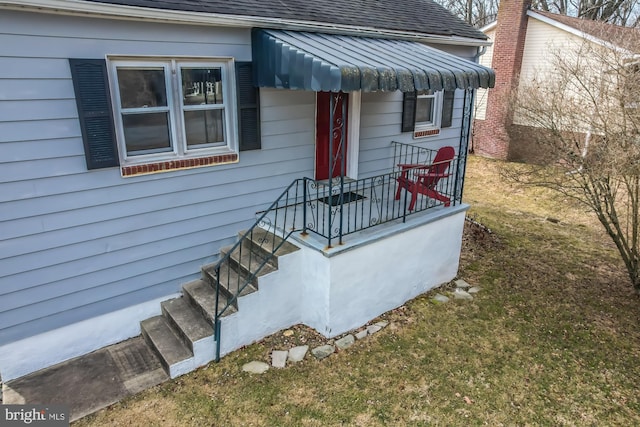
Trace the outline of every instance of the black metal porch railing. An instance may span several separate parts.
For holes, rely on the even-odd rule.
[[[432,165],[437,151],[402,143],[393,142],[394,158],[394,172],[356,180],[328,182],[321,182],[305,178],[306,206],[304,210],[304,231],[312,232],[327,239],[327,246],[331,247],[336,240],[342,245],[344,236],[395,220],[404,219],[409,215],[445,205],[460,203],[457,187],[458,155],[452,159],[447,169],[447,176],[440,179],[433,190],[451,201],[436,200],[419,193],[412,209],[410,211],[411,193],[403,189],[398,190],[399,177],[405,172],[412,181],[417,182],[416,174],[427,170],[426,166]],[[421,165],[403,171],[397,164],[410,164]]]
[[[431,149],[411,144],[392,141],[394,156],[394,160],[393,164],[396,171],[402,169],[397,165],[404,164],[418,164],[433,165],[437,154],[438,150]],[[449,197],[453,205],[461,203],[464,180],[464,168],[466,164],[466,146],[460,145],[457,152],[447,170],[447,172],[450,176],[445,180],[443,190]],[[468,126],[463,126],[461,132],[462,134],[461,139],[468,138]]]
[[[216,292],[214,324],[217,344],[216,361],[220,357],[221,316],[227,312],[248,289],[255,284],[259,273],[270,265],[270,261],[294,232],[301,231],[305,234],[311,232],[326,239],[328,249],[336,242],[342,245],[344,236],[395,220],[405,221],[409,215],[450,204],[454,205],[460,202],[459,180],[457,176],[459,169],[459,157],[454,157],[448,166],[446,176],[441,177],[434,187],[441,200],[419,194],[411,207],[412,193],[398,186],[404,173],[410,179],[417,181],[416,173],[428,171],[436,155],[436,151],[408,144],[392,142],[394,171],[385,174],[354,180],[337,179],[320,182],[309,178],[295,179],[265,211],[258,212],[259,216],[254,225],[247,230],[230,249],[222,255],[214,270]],[[417,164],[416,168],[402,169],[398,164]],[[225,302],[219,299],[222,291],[228,296]],[[256,243],[262,251],[251,250]],[[235,261],[237,268],[230,268]]]
[[[411,144],[403,143],[395,141],[391,142],[393,153],[393,160],[394,170],[397,170],[399,164],[419,164],[428,165],[432,164],[436,154],[437,154],[437,150],[435,150]]]

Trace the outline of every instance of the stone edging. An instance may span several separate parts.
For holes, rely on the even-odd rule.
[[[345,334],[339,338],[328,340],[326,344],[311,349],[311,353],[318,361],[326,358],[337,351],[342,351],[352,346],[356,341],[377,333],[389,325],[389,321],[380,321],[368,325],[357,332]],[[280,368],[285,368],[288,362],[296,363],[304,360],[309,350],[309,345],[306,345],[293,347],[287,350],[273,350],[271,353],[271,367]],[[261,374],[265,372],[270,368],[269,364],[259,361],[253,361],[243,365],[242,370],[250,373]]]

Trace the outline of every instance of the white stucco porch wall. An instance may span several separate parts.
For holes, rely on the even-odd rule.
[[[433,212],[430,216],[412,218],[405,223],[390,224],[371,231],[360,237],[348,236],[347,244],[324,251],[321,245],[327,242],[311,237],[292,239],[301,249],[279,259],[279,270],[259,278],[259,291],[243,297],[238,300],[239,312],[221,319],[221,356],[282,329],[301,323],[313,328],[327,337],[333,337],[363,325],[379,315],[397,307],[425,292],[455,278],[458,269],[465,213],[469,206],[463,204]]]
[[[372,319],[439,285],[451,280],[456,276],[459,263],[465,212],[461,211],[456,214],[437,219],[437,221],[395,234],[329,258],[331,282],[323,285],[329,287],[329,316],[327,320],[328,336],[335,336],[360,326]]]
[[[242,297],[238,299],[238,312],[221,318],[221,332],[220,355],[222,356],[244,346],[290,326],[300,323],[300,308],[303,292],[299,282],[304,266],[302,251],[297,251],[278,259],[278,270],[258,278],[258,291]]]

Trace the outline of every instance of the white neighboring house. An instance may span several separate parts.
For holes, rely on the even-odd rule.
[[[519,0],[512,2],[503,2],[496,21],[480,29],[492,43],[480,58],[478,63],[496,69],[497,90],[487,91],[483,89],[478,90],[475,105],[475,116],[472,146],[473,151],[485,156],[516,160],[524,160],[532,154],[527,146],[527,141],[512,141],[508,134],[508,129],[513,125],[527,125],[523,120],[505,109],[508,88],[515,87],[521,88],[528,82],[545,75],[553,78],[554,70],[554,52],[560,51],[577,52],[585,42],[612,49],[626,50],[632,57],[634,53],[629,48],[637,48],[640,31],[634,28],[622,27],[595,21],[585,20],[547,12],[531,10],[531,0]]]

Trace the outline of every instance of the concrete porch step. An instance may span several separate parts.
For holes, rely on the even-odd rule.
[[[162,312],[169,321],[171,325],[190,350],[195,353],[194,349],[195,345],[203,340],[213,337],[214,332],[212,324],[207,321],[201,313],[184,298],[175,298],[161,303]]]
[[[159,357],[161,363],[171,378],[173,378],[195,369],[193,353],[173,329],[169,323],[168,319],[163,316],[156,316],[141,322],[141,328],[143,336],[149,345],[156,353]]]
[[[234,250],[229,259],[232,268],[244,275],[248,275],[256,271],[261,265],[262,267],[256,276],[259,277],[265,275],[277,270],[277,265],[273,263],[277,261],[277,257],[271,257],[267,262],[262,253],[251,249],[251,245],[244,244],[239,246]],[[228,246],[221,249],[221,256],[226,256],[233,246]]]
[[[194,307],[195,307],[212,325],[215,319],[215,299],[216,301],[215,289],[203,280],[199,279],[183,285],[183,293],[188,302]],[[237,308],[232,304],[222,315],[225,316],[237,312]],[[227,301],[225,296],[221,295],[219,303],[219,308],[221,309],[226,305]]]
[[[277,257],[296,251],[297,247],[262,229],[255,229],[252,238],[234,250],[233,254],[220,265],[218,276],[215,263],[202,267],[202,278],[183,285],[183,296],[162,302],[161,307],[163,315],[154,317],[141,322],[142,335],[149,346],[158,356],[163,366],[171,378],[181,375],[213,360],[215,345],[214,329],[217,280],[221,282],[218,309],[220,313],[231,300],[232,304],[221,314],[225,316],[238,312],[238,298],[245,296],[257,291],[258,277],[277,270]],[[221,250],[221,255],[225,256],[233,247],[229,246]],[[272,248],[283,243],[275,255],[271,255]],[[251,272],[257,275],[248,282]],[[260,271],[256,273],[256,269],[261,266]]]
[[[233,298],[234,295],[245,296],[258,290],[257,281],[255,277],[247,283],[248,275],[243,272],[239,272],[230,267],[229,263],[225,262],[220,267],[220,272],[219,276],[220,282],[220,288],[223,295],[228,299]],[[202,271],[207,281],[215,292],[217,281],[216,266],[212,267],[208,267]]]
[[[266,230],[261,228],[255,228],[252,234],[245,244],[252,250],[260,255],[264,258],[270,257],[273,249],[279,245],[281,245],[275,253],[275,257],[271,258],[270,261],[277,270],[278,264],[277,257],[289,254],[299,250],[299,248],[288,241],[283,243],[283,239]],[[239,233],[240,238],[247,231],[243,231]]]

